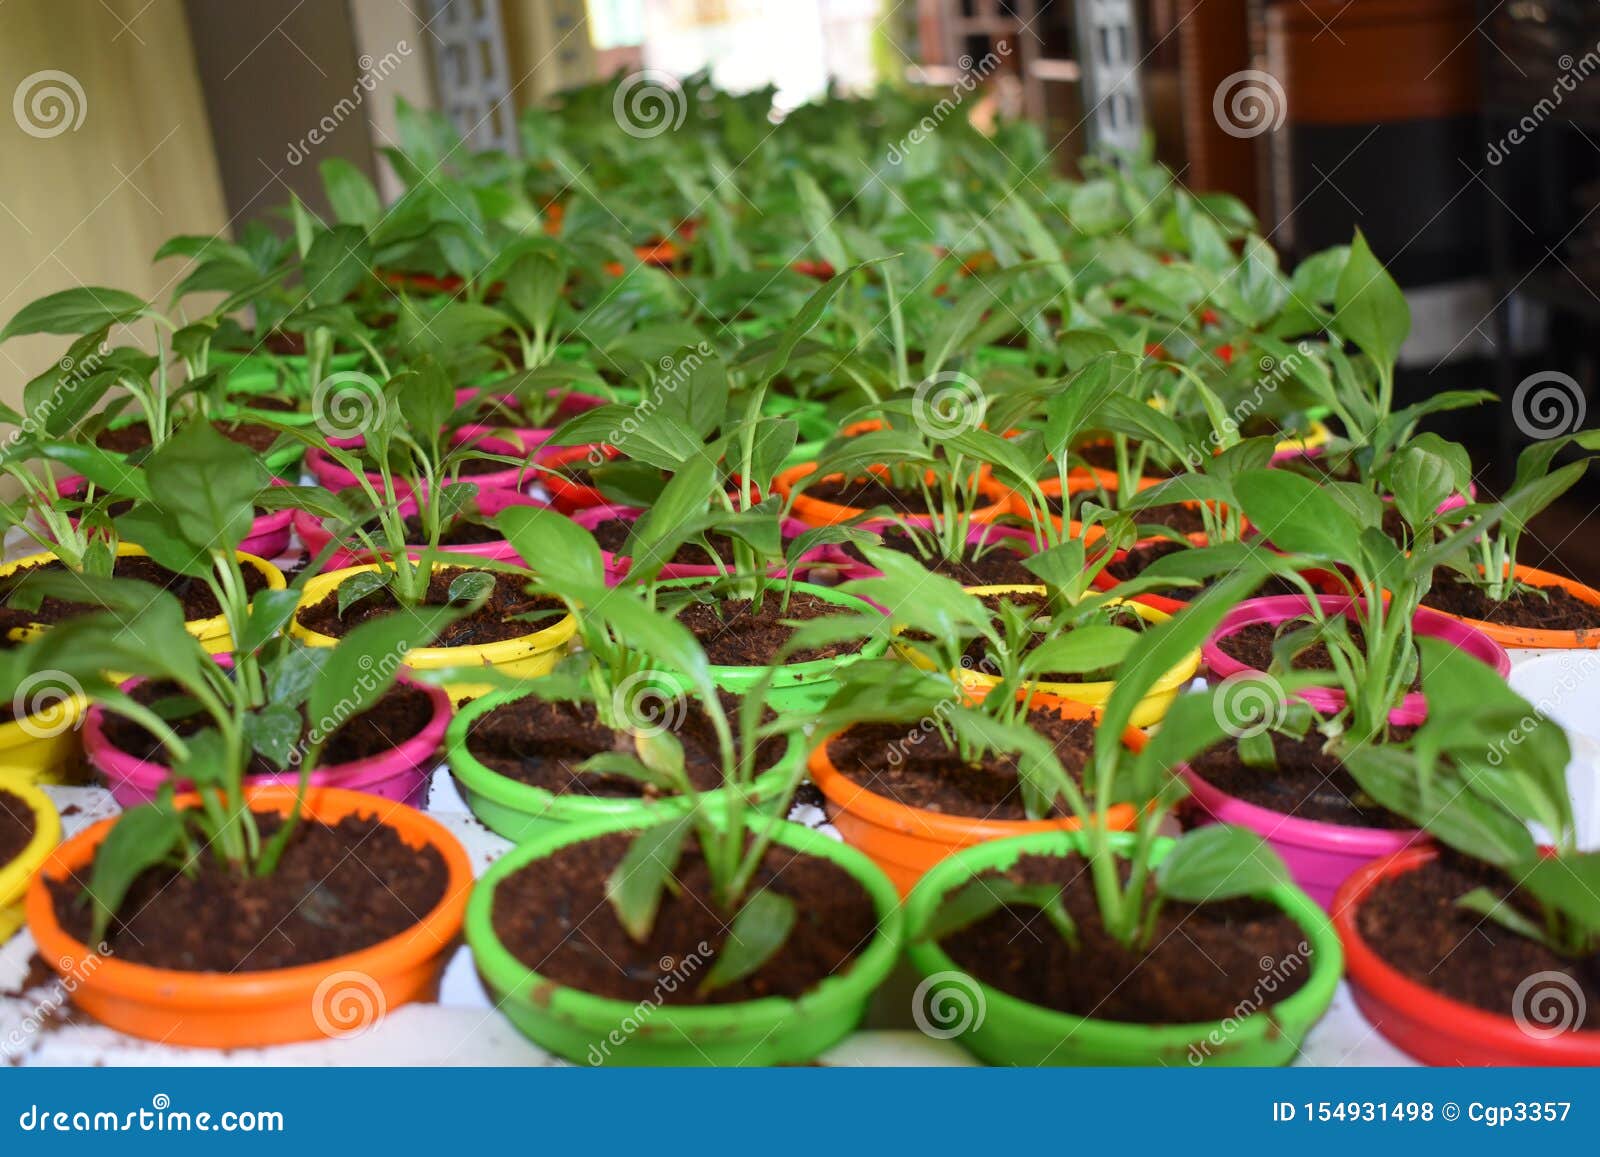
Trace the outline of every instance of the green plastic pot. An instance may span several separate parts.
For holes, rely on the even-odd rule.
[[[479,717],[528,693],[498,692],[475,700],[455,714],[445,734],[447,762],[473,813],[494,832],[517,843],[575,823],[608,819],[623,819],[635,825],[645,825],[683,812],[688,804],[680,797],[650,800],[559,794],[501,775],[474,757],[467,747],[467,736]],[[783,758],[754,781],[756,807],[768,813],[782,803],[782,789],[787,782],[802,780],[796,766],[805,760],[804,744],[795,736]],[[708,794],[707,801],[715,801],[722,792]]]
[[[1066,855],[1087,847],[1086,832],[1044,833],[978,844],[954,855],[929,870],[906,900],[908,957],[924,980],[934,1007],[960,1008],[964,1029],[955,1039],[988,1063],[1024,1066],[1281,1066],[1295,1058],[1308,1031],[1326,1013],[1343,970],[1343,955],[1337,935],[1325,913],[1303,892],[1287,883],[1260,895],[1299,923],[1314,954],[1311,973],[1305,985],[1282,1002],[1240,1012],[1238,1018],[1197,1024],[1141,1025],[1079,1017],[1032,1004],[983,983],[964,971],[936,942],[918,940],[942,897],[985,870],[1006,870],[1022,855]],[[1111,845],[1123,853],[1132,850],[1134,833],[1113,833]],[[1158,863],[1174,842],[1162,838],[1155,845],[1153,860]]]
[[[880,658],[888,648],[887,640],[873,639],[854,655],[789,664],[776,670],[766,699],[774,711],[781,713],[816,713],[838,689],[838,671],[862,658]],[[711,675],[718,687],[733,694],[744,695],[754,690],[766,677],[767,668],[762,666],[733,666],[711,665]],[[806,593],[836,605],[871,609],[871,604],[855,596],[831,588],[797,581],[792,588],[797,593]],[[663,590],[705,585],[708,580],[697,578],[666,580],[658,585]],[[664,681],[677,684],[680,690],[690,690],[688,681],[678,681],[671,672],[662,672]],[[776,581],[768,597],[780,597],[781,582]]]
[[[777,845],[832,861],[856,879],[870,894],[880,919],[877,934],[844,973],[829,977],[797,999],[774,997],[723,1005],[681,1006],[603,998],[547,979],[518,961],[496,937],[491,918],[495,887],[510,874],[571,844],[638,827],[628,816],[558,827],[518,846],[495,863],[474,888],[466,914],[465,935],[480,972],[500,1008],[520,1032],[551,1053],[579,1063],[643,1066],[750,1066],[804,1063],[836,1044],[859,1024],[871,994],[885,980],[899,956],[903,935],[903,916],[893,884],[864,855],[830,837],[796,824],[780,823],[774,840]]]
[[[236,393],[269,393],[285,388],[294,393],[309,395],[314,384],[307,379],[308,363],[306,355],[286,355],[230,350],[213,350],[208,358],[211,369],[229,369],[229,390]],[[327,372],[331,373],[358,370],[367,362],[365,351],[334,353],[328,360]]]

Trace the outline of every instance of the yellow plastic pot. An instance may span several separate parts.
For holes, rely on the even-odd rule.
[[[494,667],[499,674],[525,678],[541,676],[553,669],[576,630],[576,619],[569,613],[551,625],[515,638],[480,645],[412,648],[406,655],[406,666],[417,671],[481,665]],[[326,573],[307,581],[298,609],[290,621],[291,634],[312,646],[333,647],[338,639],[304,627],[299,620],[299,611],[321,601],[354,575],[378,569],[377,564],[367,564]],[[455,702],[489,693],[496,688],[494,683],[452,680],[443,685]]]
[[[187,621],[185,625],[188,631],[200,641],[209,653],[223,653],[232,650],[232,641],[225,616],[219,615]],[[287,586],[284,575],[272,563],[253,555],[238,551],[236,557],[242,566],[255,569],[266,578],[267,589],[280,590]],[[41,552],[15,561],[0,567],[0,578],[5,578],[27,567],[57,561],[59,557],[52,552]],[[118,543],[117,557],[145,557],[148,553],[141,547],[126,543]],[[43,626],[23,628],[17,632],[20,637],[27,638],[49,628]]]
[[[1162,676],[1139,702],[1129,720],[1130,726],[1142,728],[1158,723],[1182,689],[1193,679],[1199,667],[1201,656],[1198,647]],[[1109,700],[1116,685],[1114,681],[1078,682],[1037,681],[1029,685],[1043,693],[1102,709]],[[1008,585],[966,587],[967,593],[980,597],[1014,594],[1025,595],[1043,595],[1047,589],[1042,586]],[[950,675],[966,687],[989,689],[998,684],[998,677],[964,668]],[[1167,621],[1170,615],[1135,602],[1123,603],[1152,625]],[[907,646],[896,646],[902,656],[920,662],[923,658],[920,653]]]
[[[0,778],[18,779],[30,783],[59,783],[65,780],[65,772],[77,762],[82,750],[78,727],[89,705],[82,696],[69,696],[21,719],[0,724]]]
[[[15,859],[0,865],[0,944],[4,943],[25,923],[23,901],[33,876],[61,840],[61,826],[59,816],[51,801],[33,783],[12,774],[0,772],[0,790],[21,799],[33,813],[35,830],[32,840]]]

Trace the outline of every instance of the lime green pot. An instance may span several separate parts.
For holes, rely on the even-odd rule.
[[[841,669],[864,658],[879,658],[887,651],[887,639],[870,640],[857,654],[790,664],[776,670],[766,699],[773,710],[782,713],[816,713],[838,689],[838,674]],[[751,692],[766,678],[767,668],[763,666],[712,665],[711,674],[717,686],[731,693],[741,695]],[[865,600],[830,588],[797,581],[793,586],[794,592],[809,594],[829,603],[855,609],[873,609]],[[706,584],[708,580],[697,578],[666,580],[658,585],[663,590],[680,589]],[[781,598],[782,582],[774,579],[767,598]],[[664,681],[673,682],[676,678],[669,672],[662,672]],[[679,684],[681,690],[690,690],[686,681]]]
[[[474,700],[453,716],[444,738],[448,764],[472,812],[494,832],[517,843],[575,823],[618,818],[641,826],[682,812],[688,805],[681,797],[654,799],[614,798],[554,793],[498,773],[472,755],[466,741],[476,721],[489,712],[527,693],[499,692]],[[804,777],[798,766],[806,759],[803,741],[794,736],[785,755],[772,768],[758,776],[753,785],[755,806],[768,814],[784,802],[784,786]],[[720,790],[704,797],[713,807],[723,794]]]
[[[308,397],[314,384],[308,380],[308,358],[304,355],[283,355],[233,350],[212,350],[207,363],[211,369],[225,369],[230,371],[228,381],[230,391],[236,393],[271,393],[281,389]],[[368,358],[363,351],[335,353],[328,359],[327,373],[345,372],[360,369]]]
[[[512,873],[549,856],[562,847],[637,827],[636,818],[615,817],[555,828],[520,845],[497,861],[476,885],[468,905],[464,931],[479,971],[501,1009],[521,1032],[547,1051],[579,1063],[642,1066],[751,1066],[805,1063],[841,1040],[858,1025],[872,992],[885,980],[897,960],[902,943],[903,917],[894,886],[865,856],[841,842],[797,824],[779,823],[774,845],[833,861],[860,883],[871,896],[879,918],[877,934],[844,972],[827,978],[797,999],[774,997],[722,1005],[688,1006],[626,1001],[596,996],[543,977],[515,958],[497,938],[491,920],[495,887]]]
[[[992,1064],[1027,1066],[1280,1066],[1292,1061],[1309,1030],[1328,1009],[1344,967],[1339,939],[1325,913],[1302,891],[1286,883],[1258,897],[1279,907],[1299,924],[1312,951],[1311,975],[1300,989],[1278,1004],[1263,992],[1259,1008],[1242,1005],[1237,1017],[1207,1023],[1168,1025],[1129,1024],[1076,1016],[1031,1004],[987,985],[968,974],[936,943],[918,939],[944,896],[986,870],[1005,870],[1023,855],[1066,855],[1087,847],[1087,834],[1080,831],[1046,833],[982,843],[955,854],[928,871],[906,900],[908,957],[924,981],[933,1008],[960,1009],[963,1030],[955,1038],[978,1057]],[[1112,844],[1121,852],[1132,850],[1134,833],[1113,833]],[[1173,840],[1158,840],[1152,858],[1156,863],[1170,850]]]

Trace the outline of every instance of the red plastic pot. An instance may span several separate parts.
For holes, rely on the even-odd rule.
[[[499,425],[489,422],[463,424],[459,429],[463,434],[473,437],[502,439],[519,447],[523,454],[532,454],[543,447],[554,431],[554,427],[541,428]],[[582,393],[568,393],[561,399],[554,416],[563,420],[604,404],[604,399]],[[471,402],[485,391],[477,387],[465,387],[456,391],[455,404],[459,408]],[[507,405],[515,404],[513,395],[496,395],[496,400]],[[560,394],[559,390],[551,390],[547,392],[551,397]]]
[[[1248,626],[1260,623],[1275,625],[1312,614],[1310,601],[1306,596],[1292,595],[1248,599],[1232,609],[1201,648],[1206,669],[1219,680],[1254,669],[1221,651],[1217,641]],[[1505,650],[1482,633],[1438,612],[1419,608],[1413,620],[1414,634],[1444,640],[1495,669],[1502,677],[1509,673],[1511,663]],[[1344,692],[1328,688],[1310,688],[1297,693],[1320,712],[1332,714],[1344,708]],[[1325,615],[1341,614],[1353,619],[1362,600],[1344,595],[1318,595],[1318,600]],[[1420,715],[1425,709],[1425,699],[1420,691],[1407,694],[1398,710]]]
[[[1346,974],[1357,1005],[1376,1030],[1398,1047],[1423,1063],[1441,1066],[1600,1066],[1600,1031],[1576,1030],[1544,1036],[1538,1023],[1525,1027],[1513,1016],[1498,1015],[1452,999],[1416,981],[1387,963],[1360,934],[1357,917],[1361,907],[1379,883],[1418,869],[1437,858],[1435,847],[1412,847],[1368,864],[1351,874],[1335,894],[1330,913],[1346,956]]]
[[[353,790],[416,807],[426,802],[431,775],[439,761],[437,756],[453,711],[449,695],[442,687],[414,684],[426,692],[433,712],[425,726],[415,735],[380,755],[342,764],[321,767],[311,774],[311,786]],[[121,807],[128,808],[151,802],[172,774],[169,766],[134,755],[114,746],[105,734],[105,708],[97,704],[88,711],[83,727],[84,750],[91,764],[102,774],[110,791]],[[298,784],[299,770],[295,767],[278,774],[249,776],[246,785],[252,788]],[[121,685],[125,692],[142,680],[134,679]],[[230,666],[230,656],[218,655],[218,662]],[[192,789],[186,781],[177,787],[180,792]],[[412,683],[402,675],[400,682]]]
[[[317,446],[306,450],[305,465],[319,484],[332,491],[339,491],[358,484],[356,476],[334,460]],[[480,474],[463,475],[460,480],[473,482],[484,489],[524,490],[538,480],[538,472],[529,464],[519,464]],[[484,453],[517,458],[527,457],[520,446],[497,436],[483,436],[459,429],[451,436],[455,444],[469,443]],[[409,483],[396,478],[394,487],[399,495],[408,495],[412,489]],[[378,472],[369,471],[366,476],[370,483],[381,488],[383,480]],[[360,439],[347,440],[350,447],[360,446]]]
[[[241,552],[269,560],[277,558],[287,550],[290,542],[290,527],[294,512],[288,509],[266,513],[254,519],[249,532],[238,548]],[[85,487],[87,479],[81,475],[70,475],[59,480],[56,485],[57,493],[64,497],[76,497]],[[289,485],[284,480],[272,479],[273,486]],[[78,526],[78,518],[69,516],[72,526]]]
[[[480,490],[473,500],[473,508],[483,517],[492,517],[511,506],[548,507],[544,502],[515,490]],[[498,540],[485,543],[461,545],[445,545],[438,548],[441,552],[522,565],[526,563],[508,541]],[[318,518],[306,511],[295,511],[293,523],[295,532],[303,546],[314,557],[332,541],[332,536]],[[338,548],[334,552],[320,570],[332,571],[373,562],[373,552]],[[397,508],[400,515],[406,517],[416,513],[418,505],[414,497],[401,500]],[[420,557],[423,546],[408,548],[408,557]]]
[[[636,508],[619,505],[604,505],[575,512],[569,517],[589,531],[609,520],[635,521],[643,513]],[[681,564],[669,562],[663,565],[658,574],[659,579],[717,578],[728,572],[723,568],[708,564]],[[631,566],[631,559],[602,550],[607,585],[615,586],[625,577]],[[835,561],[825,547],[814,547],[802,556],[801,562],[813,565],[826,565]],[[792,518],[783,520],[781,531],[786,542],[810,530],[806,524]],[[774,566],[768,572],[774,577],[786,577],[787,567]]]
[[[1262,836],[1283,859],[1295,883],[1325,909],[1331,906],[1336,890],[1354,872],[1375,860],[1430,839],[1425,832],[1414,829],[1380,829],[1302,819],[1278,812],[1229,795],[1186,766],[1181,771],[1191,791],[1192,800],[1210,821],[1244,827]],[[1420,724],[1425,715],[1401,710],[1391,713],[1391,720],[1398,725]]]
[[[535,464],[543,469],[536,470],[537,481],[542,484],[553,506],[563,513],[571,515],[588,508],[606,505],[611,501],[595,487],[571,478],[560,472],[563,467],[576,464],[598,465],[622,456],[613,446],[581,445],[566,447],[546,447],[535,455]]]

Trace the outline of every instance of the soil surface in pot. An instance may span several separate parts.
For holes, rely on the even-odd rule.
[[[460,546],[479,545],[504,541],[504,536],[498,529],[472,515],[463,515],[453,519],[441,529],[439,546]],[[409,545],[423,545],[427,539],[420,515],[413,514],[404,518],[405,542]],[[374,519],[366,524],[364,528],[369,535],[375,536],[375,541],[383,543],[382,530],[378,520]],[[351,545],[354,549],[362,549],[358,540],[352,540]]]
[[[1259,769],[1244,762],[1233,740],[1213,746],[1189,762],[1192,769],[1214,787],[1244,801],[1294,818],[1358,827],[1408,831],[1415,824],[1383,808],[1365,794],[1337,757],[1322,751],[1323,739],[1315,730],[1302,739],[1272,733],[1276,766]],[[1390,740],[1401,741],[1414,733],[1415,727],[1391,727]]]
[[[729,536],[719,533],[712,533],[706,536],[715,553],[715,557],[699,542],[686,542],[678,547],[669,562],[680,565],[711,566],[720,565],[731,568],[734,563],[734,542]],[[599,523],[591,530],[600,548],[616,556],[627,557],[624,550],[634,523],[628,519],[614,518]]]
[[[530,695],[501,706],[476,719],[466,741],[468,751],[491,770],[522,783],[562,795],[583,795],[606,798],[657,798],[662,794],[655,788],[623,775],[591,774],[580,771],[579,766],[593,756],[608,752],[637,753],[632,735],[601,724],[593,704],[546,700]],[[723,785],[722,765],[717,740],[708,714],[696,704],[681,700],[661,707],[661,719],[682,744],[687,774],[698,790],[715,790]],[[774,736],[757,747],[756,770],[765,771],[777,764],[787,746],[784,740]],[[724,706],[737,735],[737,699],[724,695]]]
[[[938,553],[931,538],[895,525],[880,531],[882,546],[915,558],[931,571],[954,579],[966,586],[1005,585],[1035,585],[1041,580],[1023,565],[1024,556],[1014,539],[997,538],[980,546],[965,542],[959,560],[947,560]],[[863,565],[869,565],[857,546],[847,543],[842,548],[849,557]]]
[[[136,579],[163,588],[178,598],[183,607],[185,620],[192,621],[221,615],[221,606],[203,579],[180,575],[160,565],[147,556],[121,556],[113,561],[113,575],[117,578]],[[37,611],[0,605],[0,623],[9,628],[34,623],[50,624],[97,610],[96,604],[52,597],[43,598]],[[71,573],[65,563],[55,560],[26,568],[0,580],[0,600],[9,603],[12,590],[20,576],[38,569],[52,573]],[[241,565],[246,591],[252,596],[267,586],[267,577],[253,566]]]
[[[265,878],[230,872],[211,856],[201,856],[192,877],[168,865],[145,870],[135,879],[108,934],[109,956],[130,963],[194,972],[256,972],[325,961],[378,944],[415,925],[444,898],[449,872],[440,851],[430,846],[414,848],[374,816],[348,816],[333,826],[307,819],[292,836],[275,871]],[[48,881],[56,918],[67,933],[87,944],[92,932],[92,905],[80,903],[89,869],[75,879]],[[283,820],[277,813],[256,814],[264,840],[280,828]]]
[[[35,819],[32,810],[20,797],[0,789],[0,868],[14,861],[33,839],[36,829]]]
[[[1576,632],[1580,639],[1589,632],[1600,628],[1600,607],[1583,601],[1563,588],[1555,586],[1532,588],[1525,585],[1504,601],[1494,601],[1481,588],[1462,580],[1453,572],[1440,569],[1434,573],[1434,584],[1424,601],[1424,606],[1460,617],[1512,627]]]
[[[111,503],[104,507],[102,512],[105,516],[113,519],[126,514],[133,509],[136,504],[135,500],[129,499],[123,499]],[[84,489],[80,488],[62,496],[76,502],[83,502]],[[271,512],[260,506],[255,506],[253,510],[254,515],[258,520]],[[74,517],[78,516],[75,512]]]
[[[115,453],[133,453],[150,448],[154,441],[147,423],[139,421],[103,430],[95,436],[95,443],[99,448]],[[248,447],[259,455],[274,445],[279,433],[270,427],[258,423],[223,421],[213,421],[212,425],[223,436],[234,442]]]
[[[383,754],[419,734],[434,716],[434,702],[422,687],[396,683],[372,707],[348,719],[328,738],[319,761],[324,768],[345,764]],[[182,712],[187,705],[175,683],[146,683],[134,687],[130,695],[136,702],[149,706],[165,700],[168,705],[157,709],[180,736],[187,737],[210,726],[209,716],[199,711]],[[133,757],[169,767],[170,755],[151,731],[128,718],[107,712],[102,725],[104,734],[115,748]],[[274,774],[281,770],[256,753],[246,769],[251,775]]]
[[[885,507],[898,512],[923,514],[928,512],[928,502],[920,488],[897,488],[874,475],[851,480],[831,478],[808,485],[800,492],[805,497],[846,508],[868,510],[878,507]]]
[[[554,597],[528,595],[522,588],[524,580],[506,573],[482,571],[495,577],[495,588],[484,605],[471,614],[448,625],[430,645],[440,647],[480,645],[522,637],[553,625],[566,613],[564,605]],[[393,613],[400,605],[389,591],[382,588],[351,603],[340,617],[336,589],[315,604],[296,611],[297,621],[310,630],[338,639],[365,622]],[[434,567],[424,603],[430,606],[448,606],[450,584],[461,575],[474,572],[472,567]]]
[[[725,1004],[773,996],[795,998],[849,965],[874,937],[879,922],[869,893],[845,870],[830,861],[778,846],[769,848],[751,882],[749,893],[767,889],[795,900],[799,918],[781,949],[750,976],[704,995],[697,991],[727,939],[729,922],[712,901],[710,879],[696,838],[689,837],[673,877],[678,889],[665,893],[651,933],[644,943],[635,942],[618,921],[606,895],[607,880],[632,844],[629,833],[615,833],[566,846],[504,878],[495,888],[491,918],[496,935],[512,955],[544,979],[597,995],[627,1001],[651,999],[668,1005]],[[668,990],[662,980],[674,974],[680,982]]]
[[[1579,962],[1565,959],[1539,943],[1513,933],[1457,902],[1476,887],[1487,887],[1502,897],[1511,891],[1510,881],[1503,875],[1446,849],[1431,863],[1379,882],[1362,902],[1355,919],[1360,934],[1382,959],[1412,980],[1440,994],[1502,1017],[1531,1014],[1537,1005],[1538,989],[1526,995],[1519,1010],[1515,997],[1520,984],[1541,973],[1564,973],[1584,994],[1577,1007],[1587,1012],[1584,1020],[1573,1027],[1600,1031],[1600,955]]]
[[[1153,563],[1162,558],[1193,548],[1193,543],[1164,539],[1138,545],[1126,552],[1123,557],[1107,564],[1104,571],[1120,581],[1127,581],[1138,577]],[[1286,578],[1272,576],[1246,598],[1300,594],[1304,593]],[[1211,580],[1194,587],[1175,587],[1158,592],[1161,596],[1188,603],[1215,584]]]
[[[1199,905],[1163,903],[1147,948],[1128,950],[1108,934],[1102,925],[1088,866],[1083,857],[1026,855],[1003,874],[1017,883],[1062,885],[1062,903],[1078,929],[1081,945],[1075,952],[1034,907],[1008,906],[941,940],[941,945],[957,964],[983,982],[1032,1004],[1096,1020],[1146,1024],[1189,1024],[1238,1017],[1240,1008],[1279,1003],[1304,986],[1314,964],[1305,933],[1292,918],[1268,903],[1246,899]]]
[[[1089,465],[1099,469],[1114,471],[1118,468],[1115,446],[1109,442],[1099,442],[1075,448],[1073,454]],[[1161,464],[1148,455],[1140,469],[1140,477],[1161,478],[1172,478],[1178,471]],[[1131,463],[1137,456],[1137,447],[1130,446],[1127,452]]]
[[[848,609],[803,591],[795,591],[784,608],[780,591],[769,591],[755,610],[748,599],[723,599],[713,602],[692,601],[675,616],[696,636],[712,664],[723,666],[767,666],[776,654],[795,632],[788,624],[849,613]],[[804,650],[788,657],[788,665],[855,654],[859,648],[854,642]]]
[[[1314,621],[1309,619],[1296,619],[1280,623],[1252,623],[1215,639],[1215,644],[1223,653],[1256,670],[1265,671],[1271,669],[1273,644],[1279,636],[1309,625]],[[1297,670],[1333,670],[1333,664],[1327,643],[1316,642],[1293,657],[1292,667]],[[1365,651],[1364,631],[1357,623],[1348,622],[1348,631],[1353,644],[1360,650]],[[1413,691],[1421,690],[1420,669],[1410,685]]]
[[[996,614],[995,629],[1004,632],[998,614],[1001,604],[1009,604],[1036,617],[1033,632],[1023,650],[1030,651],[1050,638],[1058,637],[1063,631],[1047,630],[1049,610],[1047,596],[1029,592],[1008,592],[981,596],[983,604]],[[1108,606],[1092,620],[1095,625],[1114,625],[1141,632],[1148,622],[1126,605]],[[987,641],[975,638],[967,647],[963,657],[964,664],[970,659],[970,670],[998,676],[1001,667],[990,656]],[[1080,673],[1046,672],[1034,676],[1039,682],[1078,683],[1106,681],[1115,677],[1116,667]]]
[[[908,807],[944,814],[999,821],[1027,821],[1015,756],[987,754],[976,766],[961,757],[937,732],[925,732],[916,725],[857,724],[830,740],[827,755],[842,775],[870,791]],[[1028,724],[1050,740],[1066,771],[1079,780],[1094,748],[1094,728],[1088,720],[1066,719],[1052,710],[1036,709],[1030,712]],[[1071,814],[1064,801],[1059,801],[1051,816]]]
[[[1142,527],[1161,526],[1183,535],[1204,533],[1207,529],[1202,511],[1197,507],[1180,503],[1171,503],[1140,510],[1133,514],[1136,525]],[[1083,500],[1102,501],[1097,491],[1086,491],[1073,497],[1071,505],[1077,508],[1074,518],[1080,513]],[[1049,502],[1051,512],[1059,517],[1069,504],[1064,504],[1058,498],[1050,497]]]

